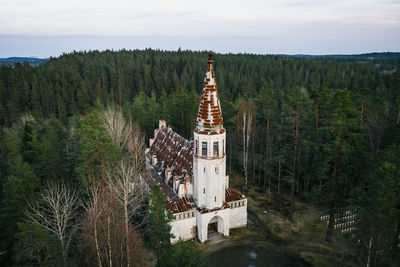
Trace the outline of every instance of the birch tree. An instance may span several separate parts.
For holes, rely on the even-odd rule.
[[[121,161],[114,170],[107,171],[107,182],[111,192],[116,198],[116,199],[123,209],[124,229],[126,242],[125,247],[126,255],[130,255],[131,252],[129,247],[130,241],[130,221],[134,215],[140,218],[140,221],[134,221],[135,228],[139,227],[144,222],[145,216],[140,211],[146,197],[144,185],[140,182],[138,169],[135,169],[132,165],[128,165]],[[131,265],[128,256],[127,258],[127,266]]]
[[[82,228],[82,237],[81,252],[84,262],[90,266],[144,266],[142,241],[131,224],[126,224],[123,207],[115,195],[112,189],[108,186],[97,186],[94,192],[91,191],[89,200],[85,205],[86,215],[83,221]]]
[[[128,164],[132,165],[132,168],[139,171],[143,169],[144,165],[144,153],[145,143],[143,134],[141,132],[139,125],[133,122],[131,118],[125,119],[121,111],[111,107],[110,107],[104,111],[102,111],[100,115],[104,122],[103,126],[107,135],[111,138],[113,144],[118,147],[123,154],[122,160],[123,160]]]
[[[256,113],[256,109],[251,100],[241,100],[239,107],[239,111],[237,117],[237,121],[239,133],[241,137],[242,147],[242,162],[245,179],[245,185],[246,191],[248,188],[248,164],[249,152],[250,142],[254,130],[254,126]]]
[[[109,167],[106,173],[108,189],[123,210],[124,230],[126,243],[124,243],[126,256],[126,265],[130,266],[131,264],[129,255],[131,254],[130,247],[130,232],[129,228],[132,227],[130,221],[134,215],[139,215],[140,221],[135,221],[135,227],[139,226],[144,222],[144,218],[143,214],[138,214],[146,196],[144,185],[140,182],[139,175],[144,165],[144,139],[138,126],[130,120],[125,119],[121,111],[113,108],[109,108],[102,112],[101,116],[104,121],[104,126],[106,133],[123,154],[122,158],[115,166]]]

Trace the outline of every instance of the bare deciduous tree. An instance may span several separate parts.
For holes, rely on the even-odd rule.
[[[107,182],[111,192],[116,198],[119,203],[122,207],[123,211],[125,226],[125,236],[127,243],[125,244],[130,244],[129,239],[129,227],[131,218],[136,215],[142,219],[134,223],[136,228],[144,222],[144,218],[143,214],[139,214],[143,205],[146,195],[144,186],[139,178],[139,172],[136,168],[121,161],[117,164],[116,168],[107,172]],[[129,246],[125,247],[127,255],[130,255]],[[130,266],[129,258],[126,266]]]
[[[109,186],[104,187],[97,187],[96,191],[92,193],[88,202],[85,206],[86,212],[86,217],[83,221],[82,235],[83,239],[81,250],[83,258],[87,265],[92,266],[143,266],[143,249],[141,240],[130,223],[126,223],[124,215],[124,211],[123,207],[113,191]]]
[[[144,166],[144,154],[145,144],[144,137],[140,130],[139,126],[130,119],[126,120],[123,115],[121,111],[110,107],[101,113],[101,117],[103,118],[104,122],[104,127],[107,133],[111,138],[113,143],[119,147],[119,148],[124,154],[123,160],[128,164],[132,165],[133,169],[142,170]]]
[[[73,224],[73,220],[77,215],[78,201],[78,197],[75,191],[63,183],[49,182],[45,188],[41,191],[39,200],[32,204],[28,202],[28,208],[25,212],[29,222],[37,224],[48,230],[56,235],[63,249],[63,254],[64,262],[66,263],[68,251],[72,236],[76,229]]]
[[[245,178],[245,187],[247,191],[248,185],[248,166],[249,150],[250,140],[252,136],[254,129],[254,125],[255,119],[256,109],[251,100],[246,101],[245,99],[240,102],[239,111],[237,117],[238,130],[241,136],[243,149],[242,159],[243,167]]]
[[[124,229],[125,239],[124,247],[126,255],[131,255],[130,246],[131,242],[130,238],[131,234],[130,227],[134,227],[129,223],[134,215],[138,215],[138,212],[143,204],[146,195],[144,186],[139,179],[139,175],[144,166],[144,138],[138,126],[131,120],[126,120],[123,116],[122,112],[113,108],[109,108],[100,114],[104,121],[104,127],[107,133],[111,138],[114,144],[117,145],[124,155],[120,162],[113,166],[108,168],[107,175],[108,193],[112,194],[112,198],[117,201],[123,210]],[[137,221],[133,224],[137,227],[144,222],[144,216],[135,216],[141,217],[141,221]],[[126,265],[131,266],[130,257],[126,256]]]

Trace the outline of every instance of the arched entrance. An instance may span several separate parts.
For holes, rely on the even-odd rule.
[[[214,216],[209,222],[208,224],[207,231],[207,239],[209,240],[216,236],[220,235],[224,235],[224,221],[222,217],[218,216]]]

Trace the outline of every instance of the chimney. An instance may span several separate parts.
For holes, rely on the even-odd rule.
[[[165,120],[159,120],[159,129],[163,129],[161,128],[166,127],[167,124]]]

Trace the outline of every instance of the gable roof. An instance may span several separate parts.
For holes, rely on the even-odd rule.
[[[141,176],[151,188],[154,184],[159,184],[161,190],[167,197],[168,202],[166,208],[169,212],[173,213],[177,213],[195,209],[194,201],[192,197],[184,197],[180,198],[163,180],[154,170],[145,170]]]
[[[163,126],[158,132],[146,156],[150,159],[154,156],[157,158],[157,163],[154,167],[158,172],[162,172],[167,167],[173,167],[172,170],[173,175],[182,176],[192,176],[193,152],[193,144],[178,134],[174,132],[171,128]]]

